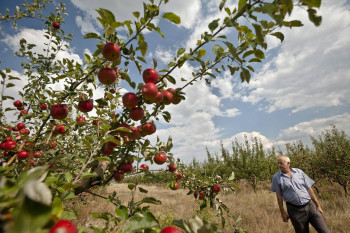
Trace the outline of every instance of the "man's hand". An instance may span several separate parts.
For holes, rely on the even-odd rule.
[[[284,211],[282,211],[281,214],[282,218],[284,222],[288,222],[289,218],[288,214]]]
[[[322,206],[317,206],[318,211],[323,215],[324,215],[324,213],[321,207]]]

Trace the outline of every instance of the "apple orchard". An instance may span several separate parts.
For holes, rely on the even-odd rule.
[[[282,27],[299,27],[303,24],[298,20],[286,20],[295,7],[303,7],[316,27],[322,21],[316,10],[321,4],[321,0],[280,1],[240,0],[231,8],[226,5],[226,0],[217,3],[217,9],[226,13],[225,17],[213,20],[197,40],[197,45],[192,49],[179,48],[172,62],[164,67],[158,67],[157,60],[147,61],[148,45],[145,32],[154,31],[166,40],[165,36],[154,21],[165,20],[178,25],[182,21],[175,13],[162,11],[162,7],[168,0],[143,2],[143,12],[133,12],[134,19],[118,22],[112,12],[106,9],[96,9],[103,34],[87,33],[83,38],[96,41],[96,50],[91,54],[85,54],[83,65],[69,58],[58,59],[57,52],[66,50],[73,35],[65,33],[66,6],[61,2],[54,10],[51,0],[34,0],[30,3],[26,2],[17,8],[14,14],[7,13],[0,16],[0,21],[12,21],[15,27],[23,20],[40,20],[48,43],[42,52],[32,52],[37,44],[29,44],[24,37],[19,42],[20,47],[16,54],[23,61],[21,65],[28,82],[19,93],[20,99],[4,95],[4,90],[14,86],[13,82],[20,79],[7,68],[0,70],[2,90],[0,111],[1,153],[0,207],[2,219],[0,230],[11,232],[78,232],[73,213],[65,209],[65,201],[78,198],[82,192],[90,192],[93,196],[93,188],[109,185],[113,181],[120,182],[127,176],[142,174],[151,175],[147,163],[158,165],[166,164],[167,168],[164,172],[173,174],[173,180],[166,186],[173,190],[183,187],[189,189],[189,194],[202,201],[202,206],[215,207],[225,226],[225,218],[233,218],[228,209],[216,196],[222,189],[223,182],[229,189],[232,179],[214,178],[205,185],[194,179],[187,179],[192,174],[182,174],[180,161],[170,152],[173,146],[171,137],[165,142],[158,140],[152,143],[147,137],[157,133],[157,123],[161,117],[168,123],[172,119],[166,106],[180,104],[186,100],[185,90],[187,86],[205,81],[209,84],[216,74],[226,69],[230,71],[233,78],[249,83],[254,64],[264,60],[267,47],[266,38],[272,36],[283,41],[284,35],[277,30]],[[145,198],[137,203],[131,199],[127,206],[116,202],[116,193],[106,198],[115,206],[115,214],[106,219],[103,214],[94,217],[106,220],[106,226],[102,229],[95,228],[93,232],[156,232],[167,233],[190,232],[221,232],[217,226],[197,217],[187,220],[175,220],[172,226],[161,227],[147,205],[161,203],[154,198]],[[177,77],[173,77],[174,70],[180,69],[186,61],[199,68],[191,76],[183,80],[187,83],[182,86],[177,85]],[[130,66],[135,66],[144,80],[137,84],[129,74]],[[121,95],[120,80],[127,83],[133,91]],[[48,86],[59,82],[64,83],[64,89],[57,91]],[[98,87],[104,89],[104,97],[99,99],[93,97]],[[137,183],[128,185],[133,192],[148,192],[137,187]],[[225,35],[234,30],[239,38],[233,40]],[[231,232],[239,232],[238,228],[230,224]],[[4,106],[7,99],[12,101],[12,106]],[[13,114],[16,119],[7,119],[6,114]],[[84,232],[84,227],[79,226],[79,232]],[[110,221],[115,228],[111,230]]]

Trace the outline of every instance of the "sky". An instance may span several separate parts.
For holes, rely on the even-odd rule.
[[[219,152],[221,142],[229,152],[234,139],[242,143],[245,137],[259,137],[267,150],[273,146],[284,150],[285,144],[302,140],[306,145],[311,145],[310,136],[319,136],[324,129],[330,129],[332,124],[350,136],[350,1],[341,0],[333,1],[323,1],[319,13],[322,17],[322,24],[318,28],[309,22],[306,11],[296,8],[291,17],[300,19],[304,23],[303,27],[290,29],[284,28],[280,30],[285,36],[283,43],[272,37],[267,38],[268,48],[265,52],[266,59],[256,67],[249,84],[241,82],[238,74],[233,76],[227,71],[217,75],[209,86],[203,79],[184,89],[186,100],[177,105],[170,105],[165,108],[173,115],[169,124],[162,120],[156,122],[157,130],[156,134],[150,137],[154,141],[156,136],[165,141],[171,134],[174,146],[172,152],[175,157],[189,163],[194,158],[201,161],[206,159],[206,148],[213,153]],[[146,60],[158,59],[158,69],[166,68],[167,63],[171,61],[179,48],[192,49],[203,32],[208,30],[207,25],[214,19],[225,16],[218,8],[220,0],[170,0],[161,11],[175,13],[181,17],[181,25],[176,25],[164,20],[155,20],[156,24],[161,27],[166,38],[162,39],[156,32],[146,32],[145,36],[149,43],[149,52]],[[67,33],[71,33],[75,36],[69,43],[70,49],[59,54],[59,58],[68,57],[82,63],[84,54],[95,51],[96,41],[83,39],[83,35],[89,32],[102,33],[102,29],[95,19],[98,15],[95,8],[107,8],[114,13],[118,22],[133,18],[132,12],[142,10],[142,1],[138,0],[65,0],[68,15],[61,27]],[[43,22],[33,19],[18,21],[18,29],[13,29],[10,22],[0,22],[0,69],[11,68],[14,75],[21,77],[23,81],[17,83],[16,87],[6,90],[9,95],[18,97],[17,93],[25,83],[26,78],[20,65],[21,60],[13,55],[19,47],[19,40],[24,37],[29,42],[43,41]],[[184,77],[190,78],[192,72],[199,68],[192,64],[186,62],[183,67],[174,71],[173,76],[177,81],[176,87],[183,86],[180,79]],[[4,13],[7,7],[14,13],[15,6],[20,4],[21,0],[0,0],[0,13]],[[136,82],[142,82],[141,74],[134,68],[129,70],[129,75]],[[101,98],[103,94],[103,86],[95,91],[94,98]],[[121,84],[125,92],[133,90],[123,80]],[[238,2],[231,0],[225,4],[232,9]],[[235,32],[228,32],[233,41],[237,41]],[[149,62],[143,68],[153,67],[153,63]],[[54,85],[58,89],[63,87],[63,83]],[[13,103],[6,101],[5,106]]]

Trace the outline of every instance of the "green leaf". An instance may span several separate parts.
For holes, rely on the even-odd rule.
[[[280,32],[277,32],[270,34],[276,37],[281,40],[282,43],[284,39],[284,34]]]
[[[65,213],[64,211],[61,217],[63,219],[73,220],[77,219],[77,217],[74,212],[69,211],[65,211]]]
[[[14,87],[15,85],[12,83],[7,83],[6,86],[6,88]]]
[[[142,193],[148,193],[148,190],[144,189],[141,187],[139,187],[139,191]]]
[[[178,56],[182,54],[186,51],[185,48],[180,48],[179,50],[178,48],[177,54]]]
[[[219,45],[214,45],[212,51],[217,57],[220,57],[224,51],[224,49]]]
[[[98,34],[94,33],[88,33],[84,35],[84,39],[91,39],[89,38],[97,39],[101,39],[101,38]]]
[[[121,217],[122,220],[127,220],[128,218],[128,208],[126,206],[120,205],[116,207],[115,211],[118,216]]]
[[[171,12],[166,12],[168,13],[164,13],[162,17],[176,24],[180,24],[181,22],[181,21],[180,17],[175,14]]]
[[[249,83],[251,76],[249,70],[243,67],[241,72],[240,74],[241,80],[242,82],[247,81],[245,82]]]
[[[140,14],[139,12],[133,12],[133,15],[137,18],[139,18]]]
[[[292,28],[293,27],[299,27],[303,26],[302,22],[298,20],[294,20],[290,21],[283,21],[282,25],[288,27]]]
[[[55,197],[52,203],[52,209],[51,214],[58,217],[59,218],[62,214],[63,210],[63,206],[62,201],[59,197]]]
[[[71,181],[73,177],[71,173],[67,172],[65,173],[64,174],[66,179],[69,183]]]
[[[197,58],[199,59],[205,55],[206,54],[206,50],[204,49],[200,49],[198,52]]]
[[[128,186],[129,190],[133,190],[136,186],[135,184],[128,184]]]
[[[253,24],[253,28],[254,26],[256,36],[259,43],[260,44],[264,42],[264,36],[262,30],[261,25],[255,24]]]
[[[156,199],[152,197],[146,197],[144,198],[140,201],[139,202],[140,204],[147,203],[152,204],[161,205],[161,201]]]
[[[265,57],[264,52],[258,49],[257,48],[254,52],[255,57],[260,59],[264,59]]]
[[[238,10],[239,10],[243,7],[247,0],[239,0],[238,5]]]
[[[220,19],[215,19],[217,20],[213,20],[208,26],[212,33],[219,25],[218,23]]]
[[[167,80],[173,84],[176,84],[176,80],[171,76],[169,75],[165,77],[167,78]]]
[[[308,9],[307,12],[308,10],[308,15],[311,22],[313,22],[315,26],[320,26],[321,22],[322,22],[322,18],[321,16],[317,16],[316,13],[317,13],[315,9]]]
[[[158,220],[154,217],[152,213],[148,212],[142,214],[140,213],[135,214],[134,216],[130,218],[128,222],[126,224],[124,230],[124,232],[139,232],[142,230],[149,228],[155,227],[159,225]]]
[[[51,217],[51,207],[32,200],[26,197],[22,203],[17,206],[19,207],[14,209],[16,218],[14,220],[12,232],[19,232],[26,233],[37,232],[37,230],[41,228],[47,224]]]
[[[76,197],[77,196],[73,193],[75,192],[70,192],[66,194],[62,199],[63,200],[71,199]]]
[[[222,0],[222,1],[219,6],[219,7],[220,12],[223,8],[226,2],[226,0]]]
[[[300,0],[301,2],[309,6],[309,8],[315,7],[319,8],[321,5],[321,0]]]
[[[88,172],[84,172],[81,177],[81,179],[84,179],[94,177],[98,177],[99,175],[95,172],[92,173]]]

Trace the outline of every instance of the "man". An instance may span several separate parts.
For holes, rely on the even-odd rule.
[[[283,221],[287,223],[289,218],[290,218],[296,233],[309,233],[309,223],[320,233],[330,233],[330,231],[327,227],[323,215],[323,211],[314,192],[311,187],[315,182],[305,174],[302,170],[295,168],[290,168],[290,159],[285,156],[280,156],[278,159],[278,164],[280,171],[273,176],[271,190],[276,193],[277,200]],[[287,212],[285,210],[283,204],[283,200],[286,202]]]

